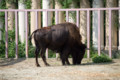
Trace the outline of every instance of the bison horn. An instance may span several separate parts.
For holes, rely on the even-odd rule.
[[[90,50],[90,48],[86,48],[86,50]]]

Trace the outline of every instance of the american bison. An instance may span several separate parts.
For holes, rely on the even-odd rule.
[[[30,40],[31,40],[33,33],[34,35],[34,39],[36,48],[35,52],[36,62],[36,66],[40,66],[38,62],[38,56],[40,51],[40,54],[45,64],[46,65],[48,66],[49,65],[46,61],[45,53],[46,49],[47,48],[59,53],[60,55],[60,59],[61,57],[62,63],[63,65],[68,64],[68,65],[70,64],[68,60],[68,56],[71,55],[73,59],[73,64],[80,64],[83,57],[85,53],[85,51],[86,45],[81,42],[81,38],[82,40],[80,33],[79,34],[79,29],[75,24],[71,23],[63,23],[55,25],[54,25],[35,30],[32,34],[31,33]]]

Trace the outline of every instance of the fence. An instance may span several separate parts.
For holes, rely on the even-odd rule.
[[[100,16],[101,18],[100,12],[104,10],[104,11],[107,10],[109,11],[109,55],[110,59],[112,57],[111,53],[112,55],[111,44],[111,11],[114,10],[120,10],[120,8],[87,8],[83,9],[26,9],[22,10],[16,9],[1,9],[0,12],[5,12],[5,34],[6,32],[5,37],[5,57],[8,58],[8,17],[7,15],[9,11],[11,12],[15,12],[15,33],[16,49],[16,53],[15,55],[17,59],[18,57],[18,12],[22,11],[25,12],[25,21],[26,27],[25,25],[26,31],[26,41],[25,39],[26,47],[25,45],[26,49],[26,58],[28,58],[28,12],[35,12],[36,16],[36,26],[35,24],[36,29],[38,28],[38,24],[37,17],[38,17],[37,13],[38,11],[42,12],[46,12],[46,16],[47,16],[48,12],[53,11],[51,12],[55,12],[55,22],[57,25],[58,21],[58,14],[59,16],[58,12],[61,11],[65,11],[66,13],[66,22],[70,21],[69,20],[68,18],[69,16],[68,12],[71,11],[75,11],[76,13],[76,25],[79,26],[79,11],[86,11],[87,13],[87,48],[90,48],[90,18],[89,20],[90,16],[90,11],[97,11],[98,13],[98,55],[100,55],[101,51],[101,47],[100,43],[101,45],[100,37],[101,33],[100,35]],[[87,50],[87,57],[90,58],[90,50]],[[46,24],[48,25],[48,17],[46,17]]]

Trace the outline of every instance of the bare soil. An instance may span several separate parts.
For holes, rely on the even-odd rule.
[[[0,59],[0,80],[120,80],[120,59],[116,59],[112,61],[114,62],[108,63],[102,63],[96,64],[91,62],[93,61],[87,59],[83,59],[81,65],[77,65],[63,66],[62,65],[60,60],[57,60],[53,58],[47,59],[48,63],[52,66],[46,67],[43,63],[43,62],[41,58],[39,58],[39,62],[41,66],[42,67],[36,67],[35,64],[35,60],[34,58],[30,58],[26,59],[24,58],[21,58],[17,59]],[[71,63],[71,59],[69,59]]]

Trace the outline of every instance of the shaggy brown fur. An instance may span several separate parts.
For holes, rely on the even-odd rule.
[[[62,61],[62,63],[63,65],[68,64],[70,64],[68,60],[68,56],[71,54],[73,58],[73,64],[80,64],[82,59],[84,55],[86,46],[83,43],[82,45],[81,39],[81,35],[79,33],[79,29],[75,24],[69,23],[62,23],[60,24],[55,25],[51,26],[50,26],[43,28],[35,30],[32,34],[30,38],[31,40],[33,33],[34,35],[34,39],[36,47],[35,53],[36,55],[36,65],[39,66],[41,66],[38,63],[38,58],[37,60],[38,56],[40,50],[40,54],[45,64],[45,65],[49,65],[46,61],[45,54],[46,48],[50,49],[56,52],[59,52],[60,53],[60,57]]]

